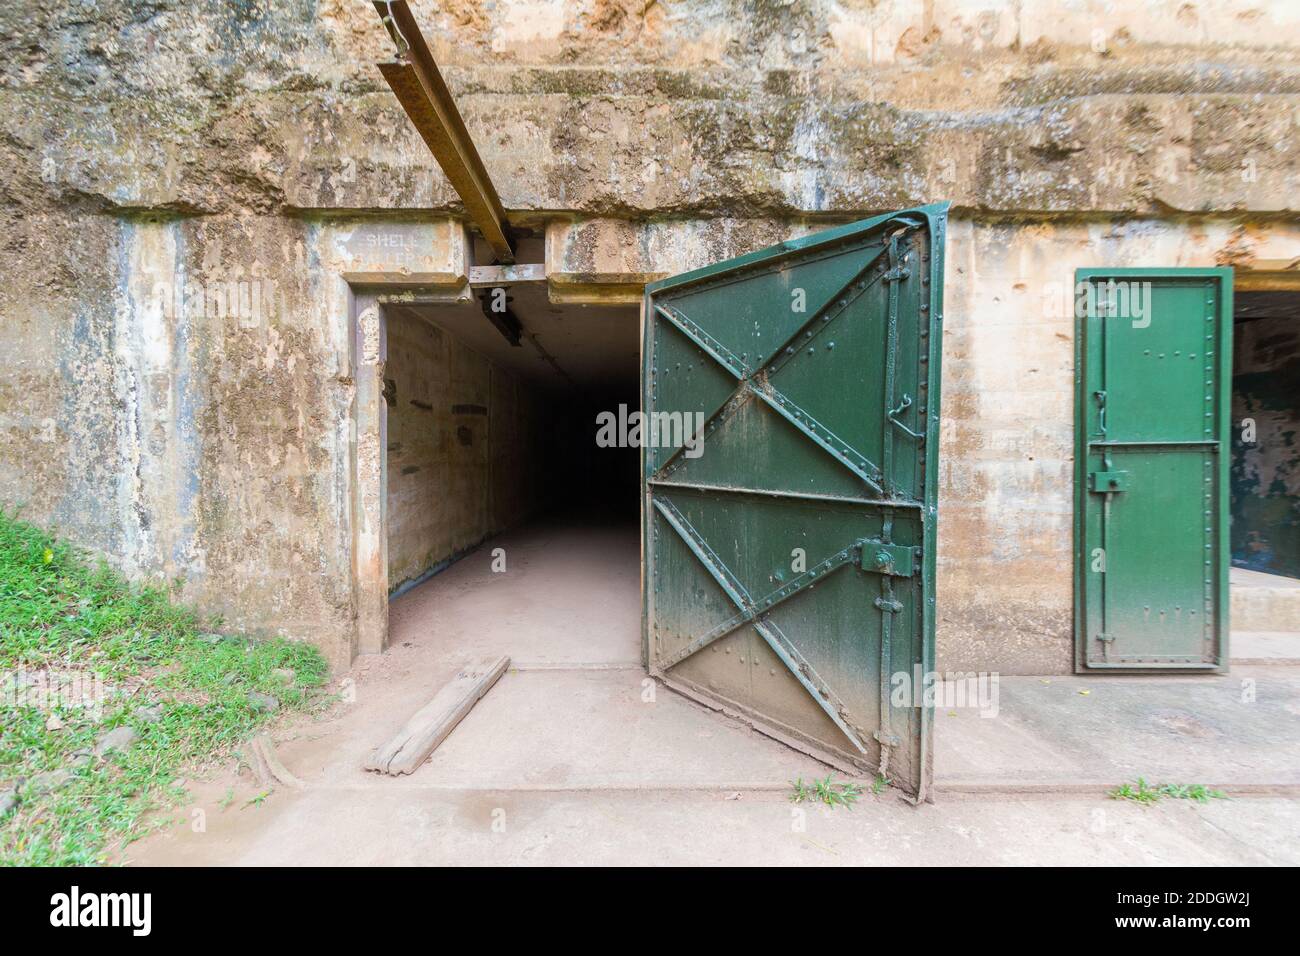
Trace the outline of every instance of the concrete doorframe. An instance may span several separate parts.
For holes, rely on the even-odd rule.
[[[385,364],[387,360],[387,327],[378,293],[351,291],[349,342],[354,394],[350,427],[352,489],[350,514],[353,551],[352,570],[357,622],[351,655],[382,652],[387,647],[388,619],[387,469],[387,406],[383,396]]]
[[[352,581],[356,620],[350,655],[383,653],[388,647],[389,570],[388,551],[388,413],[384,394],[388,344],[386,302],[394,298],[452,303],[462,301],[472,293],[464,282],[422,287],[414,293],[408,283],[376,281],[374,276],[366,276],[363,284],[349,278],[349,367],[354,389],[349,425],[350,494],[348,519],[351,525]]]
[[[448,302],[466,301],[471,294],[468,274],[473,261],[471,241],[464,223],[449,217],[431,222],[355,221],[332,224],[323,231],[320,249],[334,276],[328,300],[339,347],[338,376],[354,388],[347,422],[342,423],[350,450],[343,517],[349,528],[351,579],[355,624],[339,657],[348,664],[360,654],[381,653],[388,643],[387,440],[387,405],[383,397],[387,344],[384,300],[420,296]]]

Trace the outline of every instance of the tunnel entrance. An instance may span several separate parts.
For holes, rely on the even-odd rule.
[[[625,700],[632,686],[587,672],[636,671],[634,697],[650,703],[660,683],[820,760],[853,773],[873,769],[923,801],[931,778],[932,730],[927,704],[888,691],[896,674],[923,682],[933,659],[936,483],[941,301],[946,204],[934,204],[842,226],[650,283],[642,306],[554,303],[541,283],[540,264],[471,267],[468,285],[508,302],[505,316],[482,301],[398,293],[356,302],[358,562],[360,646],[395,649],[385,667],[425,654],[433,668],[472,657],[511,658],[511,672],[566,671]],[[555,683],[532,681],[536,696],[523,703],[533,724],[557,721]],[[647,714],[639,708],[617,719],[634,725]]]
[[[505,290],[518,339],[514,341],[489,319],[477,300],[452,304],[390,303],[385,307],[387,354],[383,382],[387,421],[387,540],[391,638],[396,639],[438,619],[431,602],[435,577],[466,557],[488,566],[501,605],[480,624],[512,620],[519,604],[543,598],[521,586],[524,575],[547,576],[545,613],[525,615],[535,626],[519,628],[513,658],[548,660],[547,632],[569,646],[589,632],[608,642],[611,627],[621,632],[610,654],[622,661],[639,657],[639,448],[597,446],[597,414],[638,407],[639,313],[637,306],[552,304],[544,283],[523,283]],[[618,626],[592,610],[619,603]]]
[[[1238,292],[1235,303],[1234,330],[1233,418],[1236,425],[1231,466],[1232,560],[1234,567],[1300,579],[1300,342],[1300,292]]]
[[[1266,634],[1288,632],[1300,625],[1300,291],[1239,291],[1235,297],[1232,398],[1232,453],[1230,472],[1232,616],[1234,632]]]

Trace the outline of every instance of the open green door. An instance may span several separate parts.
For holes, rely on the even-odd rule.
[[[1076,669],[1082,672],[1104,670],[1213,670],[1226,666],[1228,622],[1227,472],[1231,368],[1231,269],[1080,270],[1077,278],[1076,359],[1075,593]]]
[[[650,672],[681,693],[747,720],[766,733],[834,765],[861,772],[880,772],[918,799],[925,799],[931,775],[931,713],[924,694],[933,665],[936,498],[944,232],[947,204],[912,209],[845,226],[652,284],[645,297],[643,408],[648,416],[644,455],[645,647]]]

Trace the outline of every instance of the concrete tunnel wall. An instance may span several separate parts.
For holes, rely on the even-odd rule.
[[[462,344],[451,333],[402,309],[386,309],[388,358],[384,368],[388,422],[388,484],[387,501],[389,590],[395,590],[467,551],[487,538],[526,519],[535,512],[545,491],[541,462],[551,405],[542,393]]]
[[[1081,265],[1234,265],[1239,275],[1295,268],[1300,246],[1293,208],[1298,182],[1297,7],[1286,2],[1023,5],[1030,10],[977,2],[631,4],[510,1],[510,16],[487,16],[480,4],[413,4],[512,218],[543,232],[553,295],[633,298],[645,279],[707,264],[837,222],[944,198],[955,201],[948,257],[940,509],[939,667],[1055,674],[1070,669],[1070,484],[1073,329],[1062,297]],[[0,503],[105,556],[137,578],[181,580],[183,597],[243,630],[316,641],[343,667],[356,644],[352,287],[405,281],[460,294],[470,261],[453,194],[372,65],[391,49],[368,4],[277,5],[256,13],[219,4],[91,5],[66,2],[29,17],[0,10],[7,55],[0,105],[4,243],[0,245]]]

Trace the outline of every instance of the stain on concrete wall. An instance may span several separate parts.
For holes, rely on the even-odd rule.
[[[1300,295],[1291,297],[1293,314],[1238,321],[1234,327],[1233,438],[1231,473],[1231,547],[1233,564],[1243,567],[1300,578],[1300,306]]]

